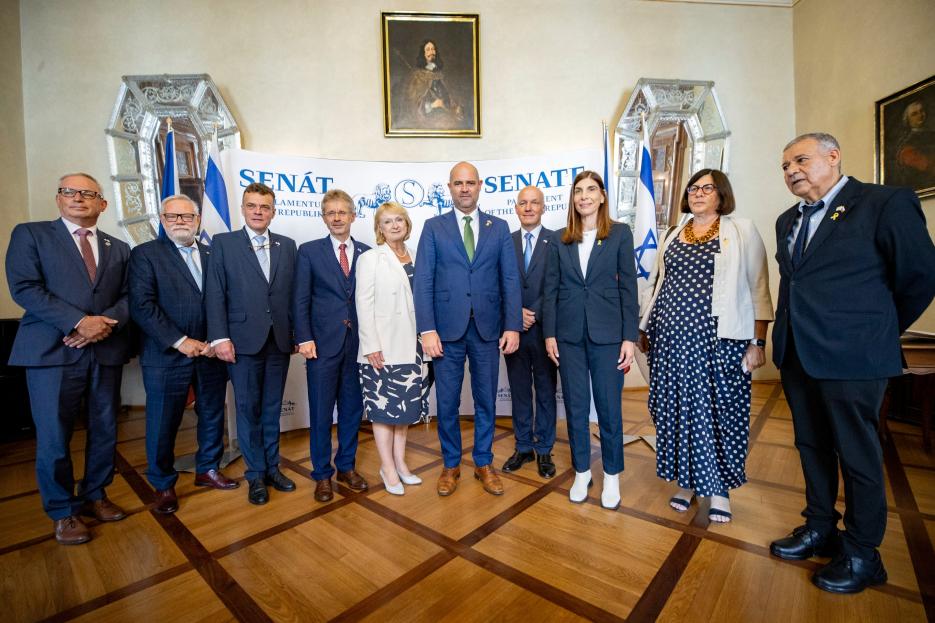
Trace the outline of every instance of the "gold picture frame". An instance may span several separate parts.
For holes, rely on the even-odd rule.
[[[481,137],[479,37],[479,15],[457,13],[382,12],[384,119],[384,136],[389,137]]]
[[[876,147],[875,160],[877,181],[882,184],[911,187],[920,198],[935,196],[935,75],[876,102]]]

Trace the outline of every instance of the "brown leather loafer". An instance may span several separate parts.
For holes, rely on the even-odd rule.
[[[333,487],[330,479],[324,479],[316,482],[316,486],[314,495],[314,499],[319,502],[327,502],[333,500]]]
[[[447,496],[452,494],[457,488],[460,477],[460,465],[452,468],[443,468],[437,482],[437,494],[440,496]]]
[[[89,531],[78,516],[70,516],[54,521],[54,532],[56,540],[61,544],[66,545],[75,545],[85,543],[91,540],[91,536]]]
[[[212,469],[207,472],[196,474],[194,482],[195,486],[210,487],[215,489],[226,490],[235,489],[241,486],[239,482],[228,478],[218,470]]]
[[[95,517],[98,521],[105,522],[112,522],[121,520],[125,518],[126,514],[123,510],[105,497],[98,500],[88,501],[83,504],[81,512],[83,515]]]
[[[350,470],[352,471],[340,472],[337,475],[336,480],[345,485],[352,490],[358,492],[365,491],[368,489],[368,485],[361,475],[354,470]]]
[[[165,490],[157,490],[155,493],[155,499],[156,503],[152,510],[160,514],[173,514],[179,509],[178,498],[173,486]]]
[[[493,495],[502,495],[504,491],[502,482],[491,465],[487,465],[474,468],[474,477],[481,481],[485,491]]]

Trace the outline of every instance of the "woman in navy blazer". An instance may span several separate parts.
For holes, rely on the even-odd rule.
[[[619,473],[623,471],[623,453],[621,397],[625,372],[633,362],[638,331],[638,306],[632,234],[628,226],[611,221],[603,179],[594,171],[582,171],[575,178],[569,203],[567,227],[556,234],[562,243],[551,246],[546,272],[543,300],[543,328],[548,356],[559,366],[566,413],[566,419],[576,477],[569,496],[573,503],[585,502],[591,484],[589,424],[591,393],[597,410],[604,476],[601,503],[605,508],[616,509],[620,504]]]

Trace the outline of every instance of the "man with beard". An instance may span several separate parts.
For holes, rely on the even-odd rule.
[[[462,106],[452,95],[443,71],[444,64],[436,44],[433,40],[425,40],[420,47],[414,64],[403,85],[404,125],[432,128],[459,128],[464,126],[464,112]]]

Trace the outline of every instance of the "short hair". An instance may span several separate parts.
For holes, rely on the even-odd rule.
[[[537,192],[544,206],[545,201],[544,193],[540,187],[533,185],[528,185],[520,189],[520,190],[517,194],[517,202],[518,204],[519,195],[523,193],[524,191],[529,190],[533,190]]]
[[[680,205],[680,211],[683,213],[690,213],[688,188],[694,184],[700,179],[706,175],[710,175],[714,181],[719,198],[719,205],[717,209],[717,213],[723,215],[731,214],[735,209],[736,204],[731,185],[728,178],[725,173],[717,169],[704,168],[700,170],[691,176],[684,189]]]
[[[163,199],[160,203],[160,213],[164,213],[168,203],[174,201],[184,201],[190,204],[193,208],[196,214],[200,214],[200,208],[194,200],[186,195],[182,194],[174,194]]]
[[[394,201],[389,201],[380,205],[376,211],[374,218],[374,228],[376,239],[378,245],[386,243],[385,237],[380,228],[380,219],[387,214],[394,214],[403,216],[407,229],[406,235],[403,239],[404,241],[409,239],[412,229],[412,223],[406,209],[401,205]]]
[[[247,186],[244,190],[243,197],[248,193],[254,193],[262,195],[267,195],[273,197],[273,202],[275,205],[275,193],[270,187],[262,183],[254,182]]]
[[[784,152],[794,145],[808,139],[815,140],[826,151],[833,149],[841,151],[840,144],[834,136],[828,133],[822,132],[810,132],[798,136],[789,142],[783,149]]]
[[[433,39],[424,39],[419,47],[416,58],[415,67],[420,68],[425,68],[427,61],[425,57],[425,48],[428,43],[432,43],[435,48],[436,54],[435,60],[434,62],[437,69],[439,70],[443,69],[444,64],[443,63],[440,50],[437,42]]]
[[[103,189],[100,183],[91,175],[87,173],[83,172],[73,172],[71,173],[67,173],[61,176],[58,181],[58,187],[61,187],[64,180],[69,177],[73,177],[77,176],[86,178],[95,184],[98,188],[98,192],[103,195]]]
[[[562,243],[567,244],[583,241],[583,227],[581,223],[581,219],[574,206],[574,190],[579,182],[586,179],[592,179],[597,183],[603,194],[604,200],[598,210],[597,219],[598,223],[597,230],[597,239],[602,240],[608,237],[613,222],[609,214],[609,202],[604,183],[600,175],[594,171],[584,170],[575,177],[571,187],[566,228],[562,237]]]
[[[354,212],[354,204],[353,200],[349,194],[343,190],[339,189],[331,189],[324,194],[321,201],[322,215],[324,214],[324,207],[329,202],[337,200],[344,201],[352,212]]]

